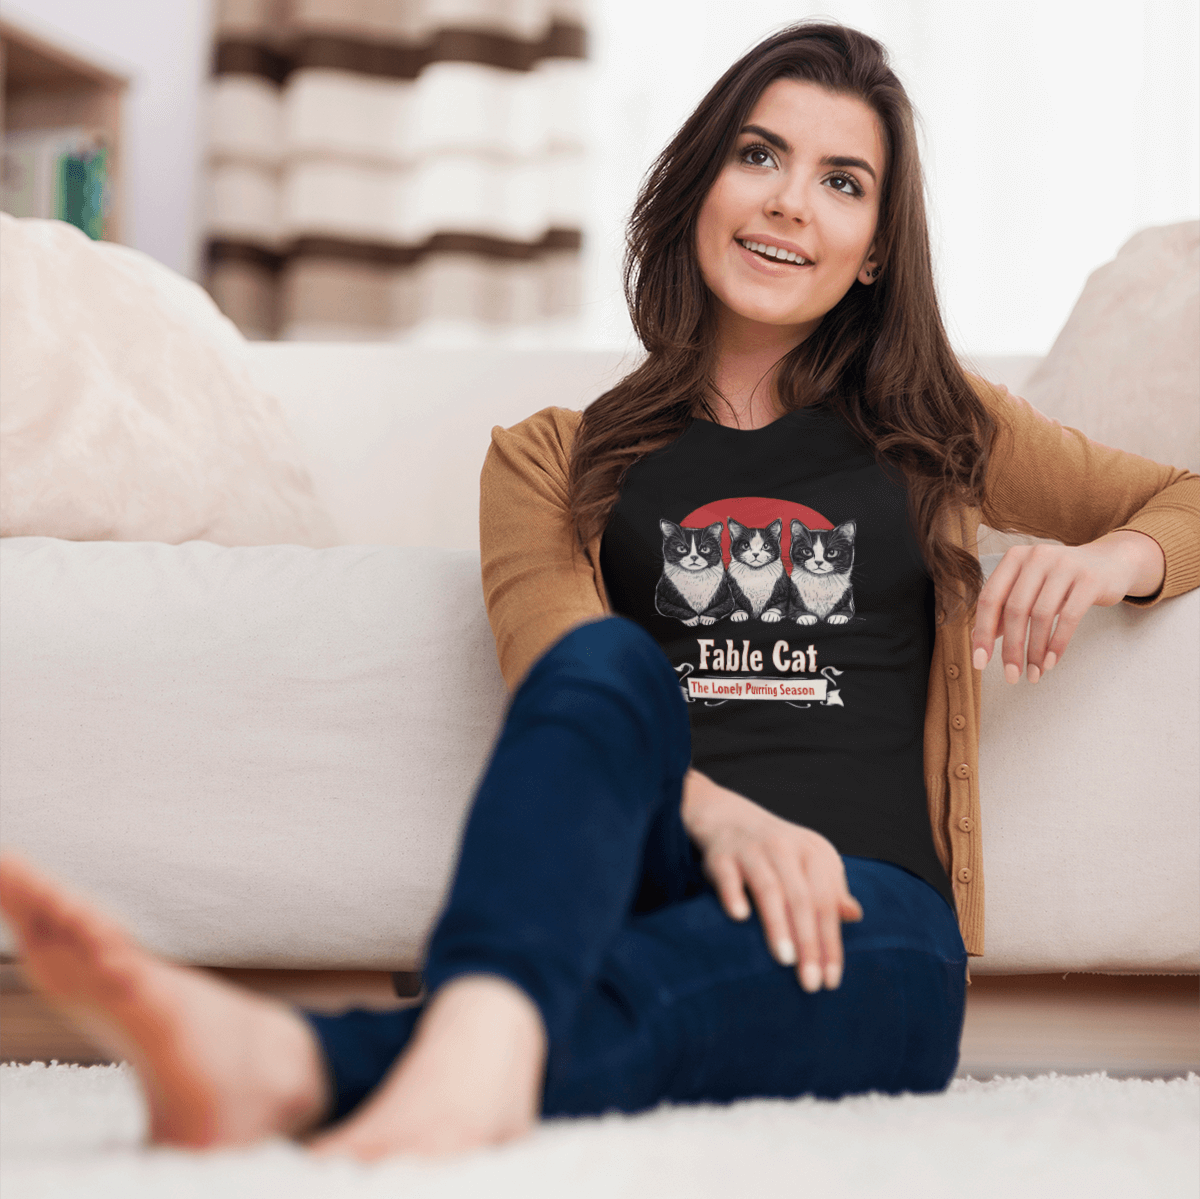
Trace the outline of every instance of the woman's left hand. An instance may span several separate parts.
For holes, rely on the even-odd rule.
[[[1152,596],[1162,585],[1165,567],[1162,550],[1152,537],[1132,530],[1121,530],[1079,547],[1044,544],[1012,547],[1005,554],[980,592],[972,638],[974,668],[982,670],[990,660],[997,637],[1002,637],[1006,681],[1017,683],[1027,658],[1029,682],[1036,682],[1061,659],[1086,610],[1093,605],[1114,606],[1126,596]]]

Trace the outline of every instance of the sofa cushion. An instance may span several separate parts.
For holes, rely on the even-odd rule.
[[[1193,591],[1146,610],[1124,605],[1089,610],[1059,665],[1036,685],[1005,683],[999,651],[985,669],[979,766],[986,898],[985,955],[971,964],[979,973],[1036,973],[1072,970],[1107,972],[1200,972],[1200,804],[1200,591]],[[998,556],[984,561],[985,571],[995,566]]]
[[[183,541],[198,538],[229,545],[284,543],[331,545],[338,540],[331,520],[315,496],[298,448],[287,429],[279,404],[250,381],[244,340],[201,288],[139,252],[110,243],[95,242],[66,222],[0,216],[0,401],[0,533],[84,539]]]
[[[441,901],[464,813],[507,698],[483,608],[477,554],[417,549],[178,546],[23,538],[0,541],[0,745],[4,843],[84,887],[132,924],[148,945],[197,964],[279,967],[401,968],[414,961]]]
[[[3,842],[100,897],[156,948],[196,963],[240,966],[402,969],[414,967],[447,885],[463,816],[506,703],[472,552],[417,548],[221,548],[208,544],[80,543],[31,538],[0,541],[0,794]],[[975,967],[986,972],[1200,970],[1198,830],[1200,591],[1150,609],[1096,609],[1089,614],[1062,663],[1038,687],[1005,685],[997,658],[985,673],[981,757],[987,954]]]

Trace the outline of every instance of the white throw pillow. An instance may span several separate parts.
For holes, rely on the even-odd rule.
[[[1115,258],[1093,271],[1054,345],[1018,390],[1037,410],[1101,443],[1141,455],[1159,463],[1200,471],[1200,222],[1192,221],[1140,230],[1123,245]],[[999,532],[980,526],[979,552],[985,555],[1017,545],[1047,540],[1023,534]]]
[[[1052,348],[1024,385],[1022,395],[1040,411],[1100,442],[1164,463],[1200,472],[1200,221],[1144,229],[1124,244],[1114,259],[1094,271]]]
[[[336,544],[336,529],[317,497],[277,401],[260,391],[249,378],[244,340],[201,288],[141,253],[112,243],[95,242],[66,222],[0,216],[0,535],[42,535],[77,540],[151,540],[175,543],[198,539],[229,545],[292,543],[313,546]]]

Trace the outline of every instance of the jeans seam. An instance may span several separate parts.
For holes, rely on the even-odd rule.
[[[915,944],[905,938],[885,935],[868,938],[852,946],[846,946],[844,951],[847,958],[855,954],[875,952],[882,950],[903,950],[927,955],[949,966],[965,965],[966,955],[949,957],[937,949],[924,945]]]

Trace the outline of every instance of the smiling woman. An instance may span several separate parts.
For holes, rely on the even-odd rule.
[[[817,404],[836,406],[857,434],[904,470],[921,552],[940,592],[972,601],[983,581],[976,559],[948,534],[944,517],[955,504],[980,501],[994,422],[949,345],[934,285],[923,185],[911,103],[879,42],[846,27],[811,23],[788,28],[757,45],[719,79],[652,166],[631,217],[625,272],[630,316],[648,355],[640,367],[585,411],[571,455],[572,520],[584,543],[604,527],[616,502],[618,482],[635,459],[676,439],[694,415],[755,429],[785,412]],[[808,264],[779,264],[779,247],[800,255]],[[746,241],[777,248],[775,260],[747,248]]]

